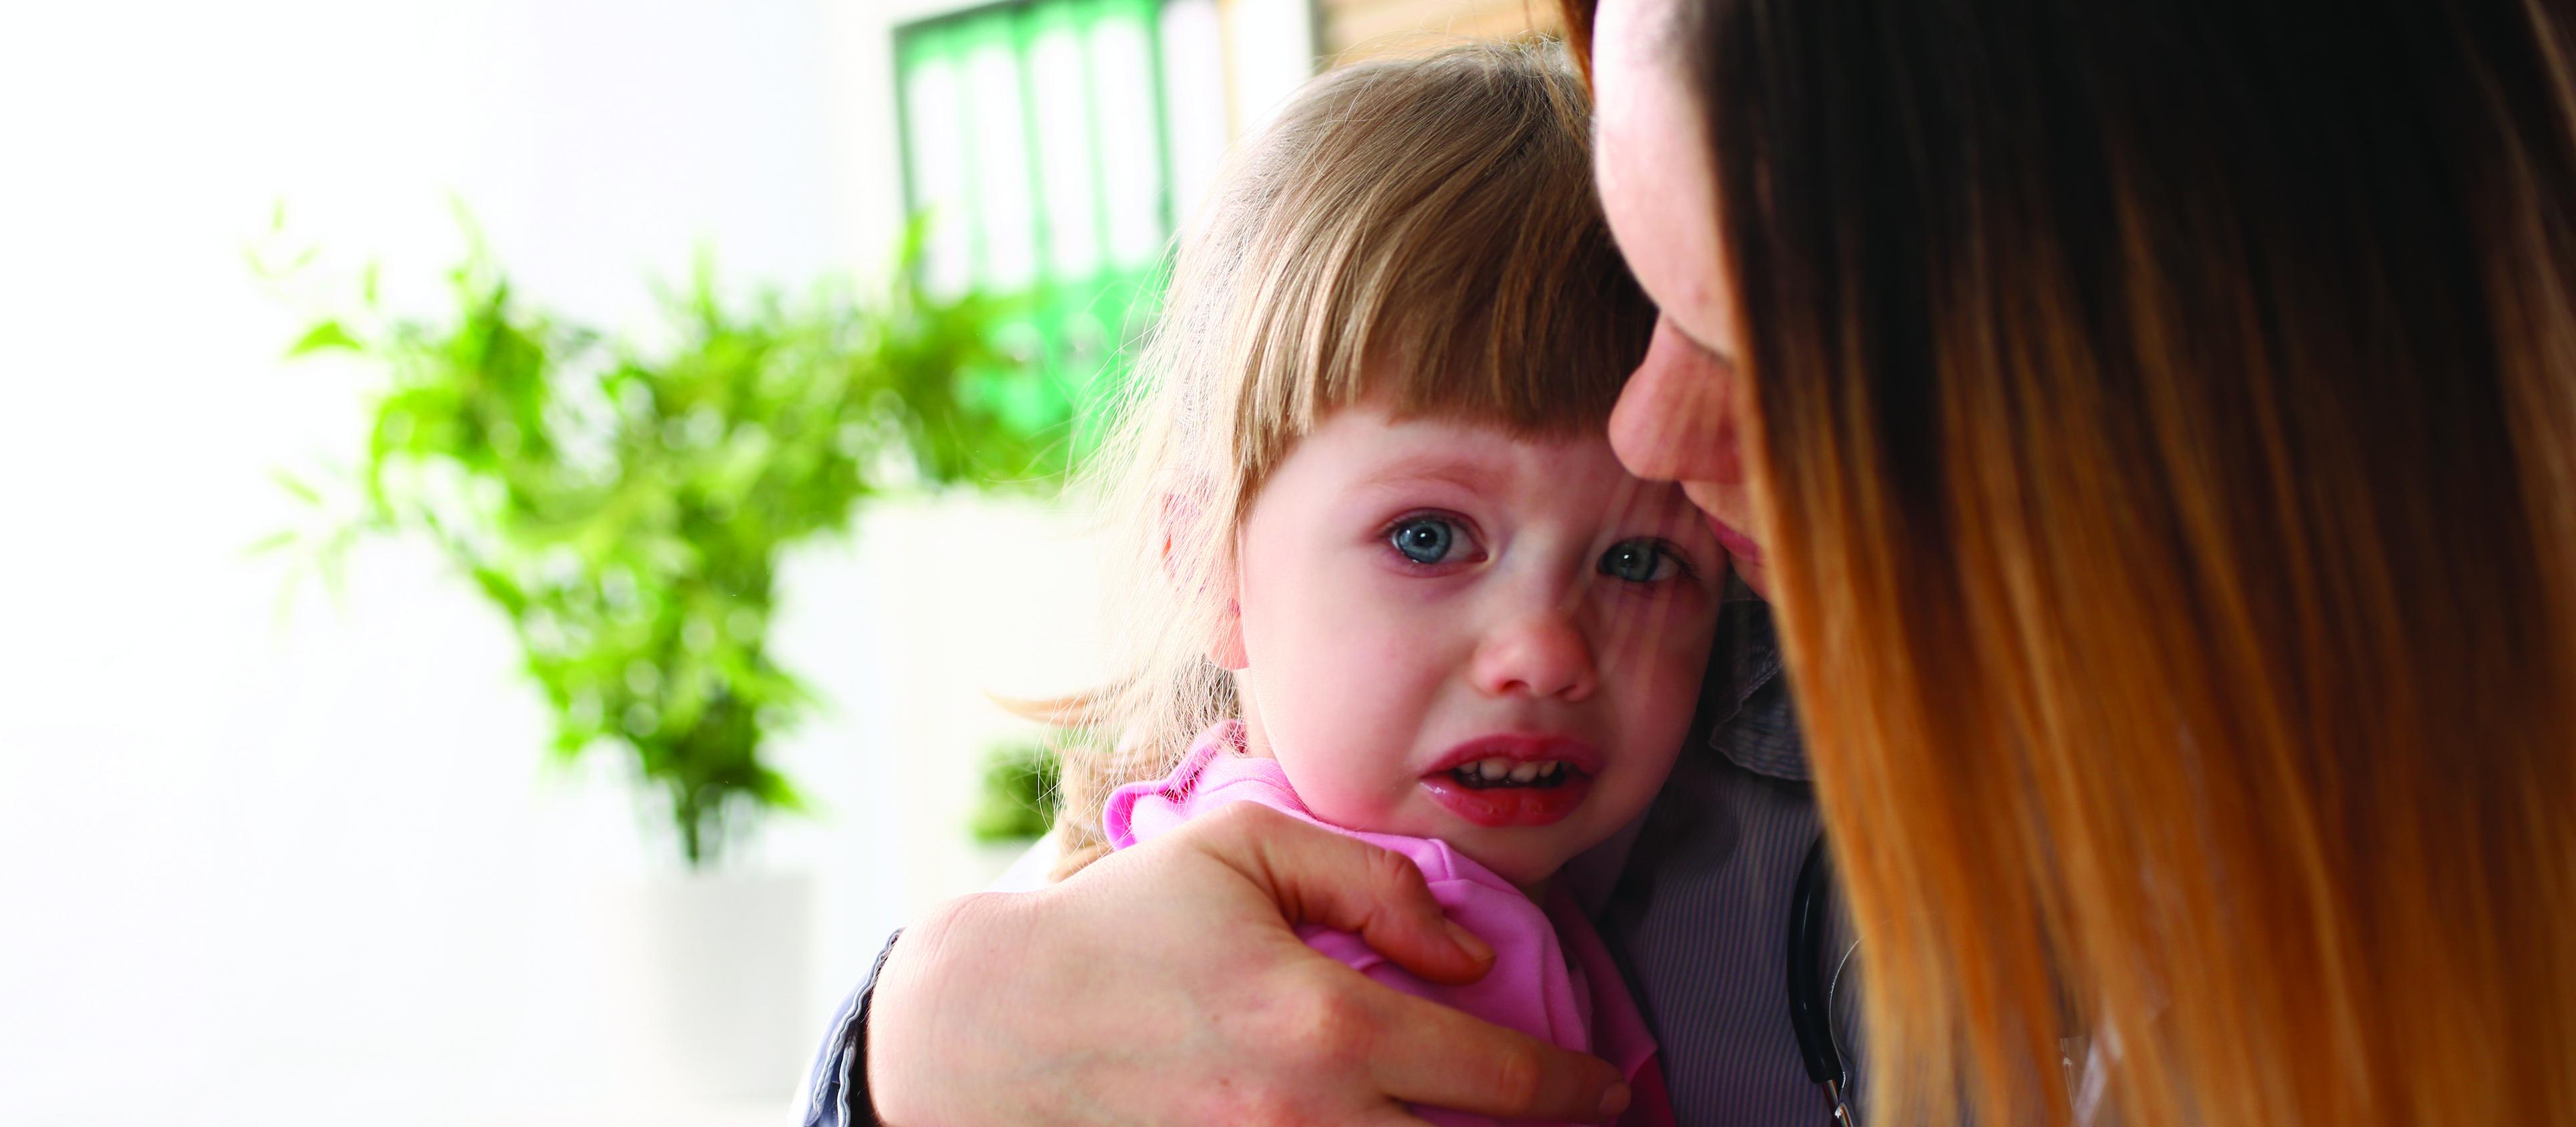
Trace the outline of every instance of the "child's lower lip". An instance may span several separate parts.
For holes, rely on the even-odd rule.
[[[1545,826],[1563,819],[1582,803],[1592,783],[1591,776],[1578,773],[1557,786],[1545,788],[1517,787],[1469,788],[1444,772],[1423,777],[1420,784],[1432,800],[1467,821],[1486,827],[1522,827]]]

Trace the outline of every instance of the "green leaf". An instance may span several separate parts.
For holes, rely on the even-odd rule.
[[[308,505],[318,507],[323,504],[322,497],[317,490],[297,477],[283,470],[271,470],[271,477],[278,484]]]
[[[810,813],[815,809],[810,800],[785,777],[768,768],[757,768],[754,777],[753,794],[763,804],[772,808],[795,813]]]
[[[244,548],[244,555],[249,556],[265,555],[296,543],[302,537],[298,531],[289,529],[272,533],[253,542]]]
[[[330,349],[362,350],[362,345],[334,320],[321,322],[310,329],[288,350],[287,356],[291,358]]]

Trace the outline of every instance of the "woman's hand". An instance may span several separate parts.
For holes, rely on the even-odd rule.
[[[1388,958],[1426,979],[1461,984],[1489,969],[1491,949],[1444,918],[1409,859],[1245,802],[1105,860],[1040,893],[978,895],[951,902],[897,943],[879,978],[869,1020],[867,1075],[881,1121],[891,1126],[994,1124],[1419,1124],[1407,1102],[1509,1118],[1600,1121],[1623,1109],[1628,1094],[1611,1066],[1382,986],[1307,947],[1290,928],[1308,922],[1357,933]]]

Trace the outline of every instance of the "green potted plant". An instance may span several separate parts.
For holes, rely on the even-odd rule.
[[[432,544],[514,631],[524,671],[550,707],[554,756],[620,755],[688,873],[710,874],[762,818],[809,804],[771,759],[770,744],[818,702],[768,647],[782,552],[844,531],[867,499],[900,489],[952,486],[1042,487],[1062,480],[1073,396],[1048,373],[995,348],[996,304],[930,296],[902,269],[873,301],[828,286],[799,301],[769,292],[728,300],[703,262],[689,286],[664,300],[659,347],[645,349],[534,308],[479,242],[448,278],[446,309],[430,316],[399,316],[383,307],[371,272],[344,308],[316,318],[289,353],[346,352],[382,372],[360,464],[330,483],[287,478],[288,487],[340,518],[298,538],[327,567],[361,537],[403,536]],[[774,1051],[739,1027],[800,1013],[802,981],[754,981],[764,964],[799,964],[807,916],[803,883],[776,894],[744,891],[754,875],[680,882],[646,913],[674,949],[731,951],[668,986],[670,1021],[688,1027],[671,1055],[713,1063],[701,1093],[737,1085],[723,1073],[765,1077]]]
[[[303,498],[356,516],[304,542],[328,555],[367,535],[415,536],[434,545],[508,622],[521,646],[524,670],[552,707],[554,752],[569,759],[613,747],[629,756],[638,783],[665,812],[679,856],[690,868],[712,866],[764,814],[805,809],[805,799],[765,756],[768,738],[789,729],[815,700],[767,649],[780,553],[804,541],[845,531],[865,500],[894,488],[959,485],[1026,490],[1062,480],[1068,393],[1039,368],[1012,363],[992,345],[997,307],[978,298],[936,300],[900,270],[883,298],[866,304],[829,288],[800,303],[769,292],[729,303],[703,264],[686,291],[664,303],[670,345],[650,354],[529,307],[480,246],[448,279],[452,306],[443,316],[410,319],[385,313],[368,281],[353,308],[316,320],[289,354],[346,351],[374,362],[389,378],[373,405],[364,460],[348,481],[356,503],[299,478],[287,482]]]

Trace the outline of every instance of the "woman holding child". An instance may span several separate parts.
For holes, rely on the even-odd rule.
[[[2539,0],[2331,5],[1615,0],[1567,13],[1593,64],[1601,205],[1629,268],[1662,314],[1606,428],[1628,471],[1680,484],[1744,584],[1772,600],[1847,905],[1866,965],[1869,1117],[1877,1122],[2458,1123],[2549,1119],[2576,1099],[2576,656],[2576,58],[2564,12]],[[1398,853],[1255,803],[1233,803],[1040,893],[962,900],[891,946],[869,1012],[837,1025],[815,1093],[819,1118],[911,1122],[1408,1122],[1417,1108],[1597,1122],[1644,1093],[1637,1073],[1410,996],[1315,952],[1291,925],[1356,934],[1417,984],[1473,981],[1493,956],[1449,929],[1421,870]],[[1734,834],[1748,780],[1685,753],[1609,914],[1621,943],[1691,925],[1717,950],[1789,887],[1766,842],[1693,842],[1692,802]],[[1706,1006],[1628,952],[1679,1122],[1823,1122],[1821,1104],[1771,1106],[1777,1075],[1734,1046],[1784,1041],[1786,1018]],[[1534,669],[1609,680],[1703,620],[1585,604],[1493,618],[1522,693]],[[1563,593],[1644,583],[1706,542],[1653,521],[1644,482],[1587,528],[1550,556]],[[1701,721],[1725,730],[1782,688],[1740,620],[1724,625]],[[1390,525],[1436,559],[1478,530],[1464,518],[1423,535]],[[1366,394],[1306,404],[1310,438]],[[2095,1046],[2089,1080],[2056,1066],[2070,1038]],[[1665,918],[1657,929],[1619,923],[1620,895]],[[1563,676],[1548,707],[1582,713]]]

